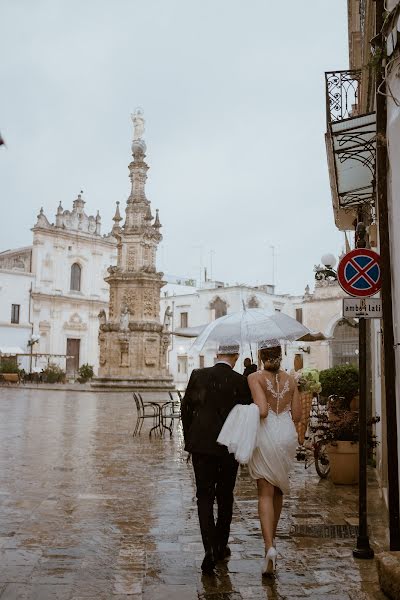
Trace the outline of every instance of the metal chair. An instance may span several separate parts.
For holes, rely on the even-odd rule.
[[[133,392],[133,396],[135,401],[137,412],[137,419],[134,431],[132,436],[140,435],[144,420],[147,419],[153,419],[153,427],[150,429],[149,436],[151,436],[153,430],[157,429],[161,432],[161,412],[159,404],[155,402],[148,401],[144,402],[140,393]]]
[[[181,394],[179,390],[175,390],[173,391],[169,391],[168,393],[171,400],[163,404],[161,408],[161,424],[164,429],[168,429],[170,433],[170,436],[172,436],[173,430],[173,426],[174,420],[178,420],[178,423],[181,419],[181,402],[182,398]],[[169,419],[169,427],[167,422]]]

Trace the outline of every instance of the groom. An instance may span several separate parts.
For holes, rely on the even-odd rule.
[[[201,568],[205,572],[212,572],[218,560],[222,560],[230,555],[230,550],[227,545],[232,517],[233,503],[233,493],[238,467],[234,455],[229,454],[227,448],[218,444],[216,440],[229,413],[236,404],[250,404],[252,400],[246,377],[233,370],[239,356],[239,345],[219,345],[216,364],[212,367],[194,370],[191,375],[181,407],[182,420],[185,442],[185,450],[191,453],[196,482],[198,513],[205,554]],[[213,509],[215,497],[218,505],[218,517],[215,525]]]

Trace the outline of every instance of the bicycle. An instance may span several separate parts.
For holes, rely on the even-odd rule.
[[[323,434],[328,426],[328,403],[320,400],[319,396],[315,396],[312,401],[311,409],[308,420],[308,424],[303,444],[298,446],[296,456],[297,461],[305,463],[306,470],[314,463],[317,473],[320,478],[324,479],[329,475],[330,469],[329,460]]]

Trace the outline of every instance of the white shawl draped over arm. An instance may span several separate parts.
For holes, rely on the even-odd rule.
[[[259,427],[260,419],[259,408],[255,403],[248,405],[243,405],[239,404],[234,407],[229,414],[225,422],[217,439],[218,444],[227,446],[229,453],[233,453],[237,461],[241,464],[248,464],[256,446],[257,434]]]

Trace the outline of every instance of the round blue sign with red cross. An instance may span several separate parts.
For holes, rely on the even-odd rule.
[[[344,291],[349,294],[356,297],[368,297],[377,293],[381,288],[380,255],[370,249],[358,248],[347,253],[341,260],[338,267],[338,281]]]

